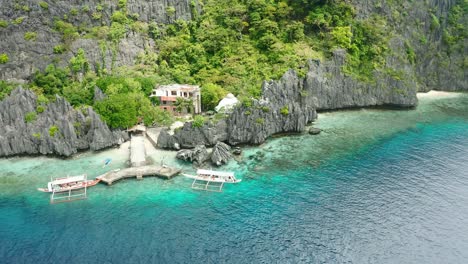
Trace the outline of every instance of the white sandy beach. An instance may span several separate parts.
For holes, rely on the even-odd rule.
[[[439,91],[431,90],[430,92],[424,93],[421,92],[416,94],[418,99],[429,98],[433,99],[444,98],[456,97],[461,95],[462,93],[457,92],[453,92]]]

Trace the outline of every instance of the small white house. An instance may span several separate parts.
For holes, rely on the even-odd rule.
[[[215,111],[218,112],[222,110],[224,110],[224,112],[227,112],[232,111],[232,110],[239,101],[233,94],[229,93],[230,94],[227,94],[225,98],[223,98],[215,108]]]

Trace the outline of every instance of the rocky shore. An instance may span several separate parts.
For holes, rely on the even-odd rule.
[[[90,107],[78,110],[73,108],[63,97],[56,96],[55,100],[48,103],[41,103],[33,91],[19,87],[0,103],[0,157],[19,155],[34,155],[38,154],[49,155],[70,156],[81,150],[99,150],[119,144],[128,139],[128,135],[120,131],[112,131]]]
[[[195,127],[190,123],[186,123],[182,129],[175,131],[173,135],[163,130],[160,134],[158,140],[158,147],[167,149],[192,148],[199,145],[213,146],[218,142],[226,142],[231,145],[250,144],[260,144],[273,134],[304,132],[308,124],[317,118],[317,110],[332,110],[356,107],[387,106],[409,108],[417,105],[416,89],[405,81],[387,76],[376,76],[378,82],[368,83],[360,82],[344,74],[341,70],[345,59],[345,53],[341,50],[336,50],[332,60],[326,62],[314,61],[309,61],[309,69],[305,77],[301,78],[294,70],[288,70],[280,80],[264,82],[262,86],[262,98],[254,99],[237,107],[226,119],[216,122],[207,122],[203,127]],[[389,90],[385,87],[395,87]]]

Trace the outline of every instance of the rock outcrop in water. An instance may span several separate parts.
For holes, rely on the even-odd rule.
[[[226,144],[222,142],[217,142],[213,149],[212,153],[211,158],[212,163],[218,166],[228,163],[228,162],[231,158],[232,157],[230,152],[231,148],[231,147]]]
[[[186,149],[178,151],[176,157],[179,159],[186,161],[192,162],[196,165],[200,165],[202,164],[210,158],[209,154],[205,146],[203,145],[199,145],[194,148],[194,149],[190,150]]]
[[[204,145],[210,147],[215,145],[219,141],[227,141],[227,125],[225,120],[221,120],[221,121],[214,124],[210,122],[201,127],[194,127],[191,122],[185,123],[183,127],[175,131],[174,135],[170,135],[167,130],[162,130],[159,135],[157,143],[158,147],[167,149],[188,148],[193,148],[198,145]]]
[[[39,103],[33,91],[17,88],[6,98],[0,102],[0,157],[5,156],[19,155],[48,154],[64,156],[70,156],[80,150],[99,150],[122,143],[128,139],[128,134],[118,131],[111,131],[108,127],[90,107],[79,110],[73,108],[64,98],[57,96],[55,100],[47,104]]]

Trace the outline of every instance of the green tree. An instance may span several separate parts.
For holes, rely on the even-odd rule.
[[[70,68],[73,74],[81,73],[85,73],[88,72],[89,68],[89,64],[84,51],[82,48],[80,48],[75,56],[72,57],[69,62]]]
[[[188,99],[180,97],[176,97],[176,102],[174,102],[174,106],[176,106],[176,110],[180,113],[187,112],[193,113],[193,107],[194,109],[193,103],[193,99]]]
[[[138,120],[137,113],[137,103],[133,100],[126,94],[115,94],[117,95],[110,96],[106,99],[98,102],[94,105],[95,110],[96,110],[111,128],[123,128],[130,127],[136,124]]]
[[[201,88],[201,99],[202,107],[204,111],[213,110],[224,97],[228,93],[220,86],[215,84],[209,83],[208,83]]]
[[[32,84],[40,88],[48,98],[53,98],[55,94],[61,94],[64,87],[70,85],[69,72],[65,69],[58,68],[52,64],[47,66],[44,72],[36,72],[34,76]]]

